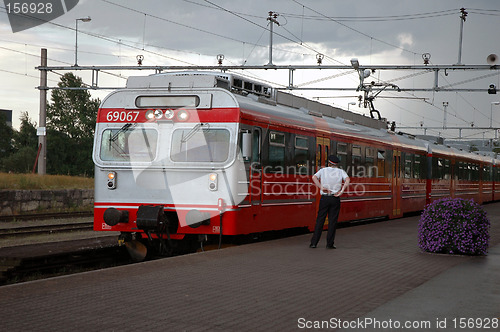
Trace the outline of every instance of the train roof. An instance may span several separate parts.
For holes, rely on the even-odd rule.
[[[417,138],[413,135],[393,132],[387,129],[386,119],[377,120],[302,97],[297,96],[274,89],[270,85],[243,77],[232,73],[197,71],[183,71],[185,72],[164,73],[145,76],[132,76],[127,79],[126,89],[182,88],[211,88],[218,87],[231,91],[242,109],[253,110],[266,115],[271,119],[278,119],[291,125],[301,123],[316,127],[322,123],[325,130],[329,130],[346,137],[354,137],[391,146],[397,146],[409,149],[439,155],[450,155],[461,158],[495,163],[500,165],[500,160],[490,155],[481,155],[464,151],[448,146],[438,144],[425,140]],[[324,121],[317,121],[320,117]]]

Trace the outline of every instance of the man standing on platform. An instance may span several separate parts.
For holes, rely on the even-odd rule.
[[[327,249],[336,249],[334,242],[337,222],[340,210],[340,197],[349,184],[350,180],[346,172],[338,167],[339,160],[336,156],[332,155],[328,157],[329,167],[322,168],[317,173],[313,175],[312,179],[315,184],[320,190],[321,196],[314,234],[311,240],[310,248],[316,248],[321,236],[325,220],[327,215],[329,220],[327,238]]]

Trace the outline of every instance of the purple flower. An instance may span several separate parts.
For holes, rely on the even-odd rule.
[[[419,233],[419,247],[424,251],[436,253],[483,255],[487,254],[489,245],[489,234],[490,222],[485,212],[480,205],[472,200],[466,200],[458,198],[444,198],[433,202],[427,205],[422,213],[418,227]]]

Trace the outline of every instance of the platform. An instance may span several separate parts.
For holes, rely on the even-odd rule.
[[[68,276],[0,287],[0,313],[2,330],[11,331],[265,331],[316,330],[308,328],[321,327],[329,331],[344,326],[353,327],[345,330],[387,331],[396,324],[413,324],[411,330],[428,331],[459,330],[461,319],[500,319],[500,202],[484,206],[492,222],[489,254],[485,257],[437,255],[420,252],[417,243],[418,216],[338,229],[335,250],[324,249],[326,233],[315,250],[308,248],[311,234],[147,262]],[[369,321],[380,325],[366,325]]]

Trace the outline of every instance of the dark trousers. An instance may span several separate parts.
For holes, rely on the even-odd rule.
[[[321,198],[317,217],[316,222],[314,234],[311,240],[311,244],[316,245],[319,241],[322,233],[325,220],[327,215],[329,220],[327,237],[327,246],[333,246],[335,237],[336,227],[337,222],[340,210],[340,197],[330,196],[326,196],[322,195]]]

